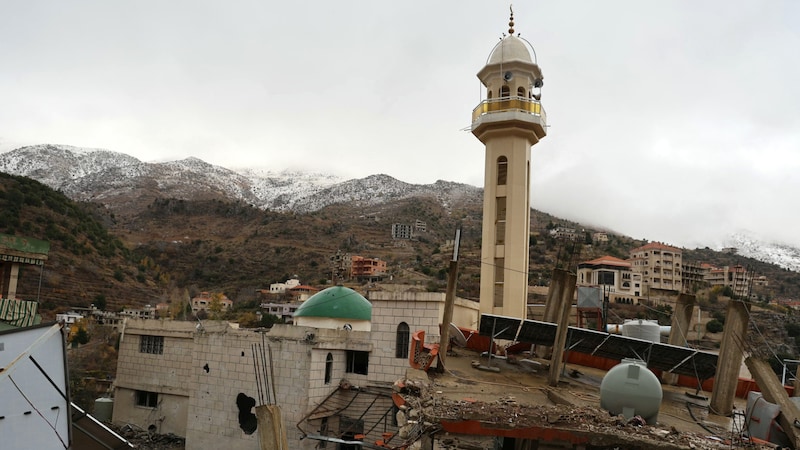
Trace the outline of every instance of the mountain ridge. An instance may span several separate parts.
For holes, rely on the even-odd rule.
[[[386,174],[377,174],[358,179],[345,180],[335,175],[294,171],[275,172],[249,168],[234,170],[210,164],[196,157],[164,162],[143,162],[129,155],[104,149],[84,148],[62,145],[44,144],[22,147],[0,154],[0,170],[9,174],[29,177],[64,193],[74,200],[100,203],[123,219],[132,208],[144,208],[158,198],[173,198],[181,200],[230,200],[243,202],[263,210],[303,213],[315,212],[336,203],[349,203],[363,207],[377,206],[385,202],[424,196],[433,198],[447,209],[456,207],[466,198],[482,195],[482,188],[444,180],[422,185],[407,183]],[[756,238],[751,234],[737,233],[722,240],[722,247],[735,247],[740,255],[776,264],[789,270],[800,271],[800,248]]]

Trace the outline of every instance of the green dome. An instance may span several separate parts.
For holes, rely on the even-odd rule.
[[[312,296],[301,305],[294,313],[294,317],[315,317],[334,318],[371,321],[372,306],[370,302],[356,291],[342,286],[335,286],[323,290]]]

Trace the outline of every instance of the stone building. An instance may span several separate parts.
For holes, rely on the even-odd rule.
[[[363,434],[365,442],[382,439],[384,432],[395,433],[390,385],[404,375],[409,366],[410,334],[417,330],[425,331],[430,342],[437,342],[444,301],[443,293],[374,291],[369,293],[369,301],[354,291],[338,286],[320,292],[305,302],[307,310],[296,318],[314,326],[276,325],[268,331],[237,328],[224,322],[206,321],[202,323],[164,320],[128,320],[120,344],[113,421],[120,424],[128,423],[163,433],[172,433],[186,437],[186,449],[226,448],[230,450],[259,449],[250,407],[263,403],[264,378],[259,352],[271,354],[268,388],[276,394],[271,401],[281,407],[290,449],[312,449],[356,439]],[[478,320],[478,304],[457,298],[453,321],[460,326],[475,328]],[[368,312],[369,326],[361,323]]]

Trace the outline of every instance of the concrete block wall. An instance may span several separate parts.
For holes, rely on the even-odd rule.
[[[418,330],[424,330],[426,334],[425,338],[427,343],[438,343],[440,336],[439,326],[440,316],[440,307],[444,302],[445,294],[441,293],[397,292],[385,292],[379,291],[370,293],[370,300],[373,306],[372,313],[372,336],[373,350],[370,361],[370,368],[369,381],[377,383],[392,383],[404,376],[409,366],[408,358],[396,358],[396,346],[397,328],[400,323],[405,322],[409,327],[410,334]]]
[[[153,327],[151,322],[157,323],[161,321],[129,320],[124,335],[120,343],[119,355],[126,355],[118,359],[115,399],[112,416],[114,422],[122,424],[130,423],[145,429],[154,424],[158,433],[173,433],[184,437],[187,432],[187,413],[191,386],[186,382],[190,375],[193,343],[191,333],[196,325],[192,323],[183,323],[177,327],[161,328]],[[162,336],[164,341],[163,354],[140,353],[140,342],[143,335]],[[153,408],[137,405],[136,391],[145,391],[158,393],[157,406]]]
[[[200,332],[195,335],[192,356],[193,361],[189,381],[193,388],[189,402],[186,450],[214,448],[223,448],[233,450],[255,450],[259,448],[257,433],[251,428],[246,432],[239,420],[240,411],[237,405],[237,397],[241,394],[252,399],[252,407],[259,404],[258,386],[256,382],[252,351],[252,344],[261,342],[260,334],[250,331],[228,329],[224,332]],[[246,408],[243,412],[253,414],[252,419],[255,420],[255,409]]]

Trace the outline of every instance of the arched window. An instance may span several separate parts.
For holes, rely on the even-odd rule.
[[[510,90],[509,86],[505,85],[501,87],[500,92],[500,98],[507,97],[505,98],[510,97]]]
[[[326,359],[325,366],[324,383],[326,384],[330,384],[332,376],[333,364],[333,357],[331,353],[328,353]]]
[[[507,175],[508,161],[505,156],[500,156],[497,161],[497,185],[506,185],[507,181]]]
[[[492,99],[492,92],[493,91],[489,90],[487,92],[487,99]]]
[[[410,330],[408,324],[402,321],[397,327],[396,336],[396,358],[407,358],[409,353],[410,334]]]
[[[519,87],[517,90],[517,96],[521,98],[525,98],[526,96],[525,88],[523,87]]]

